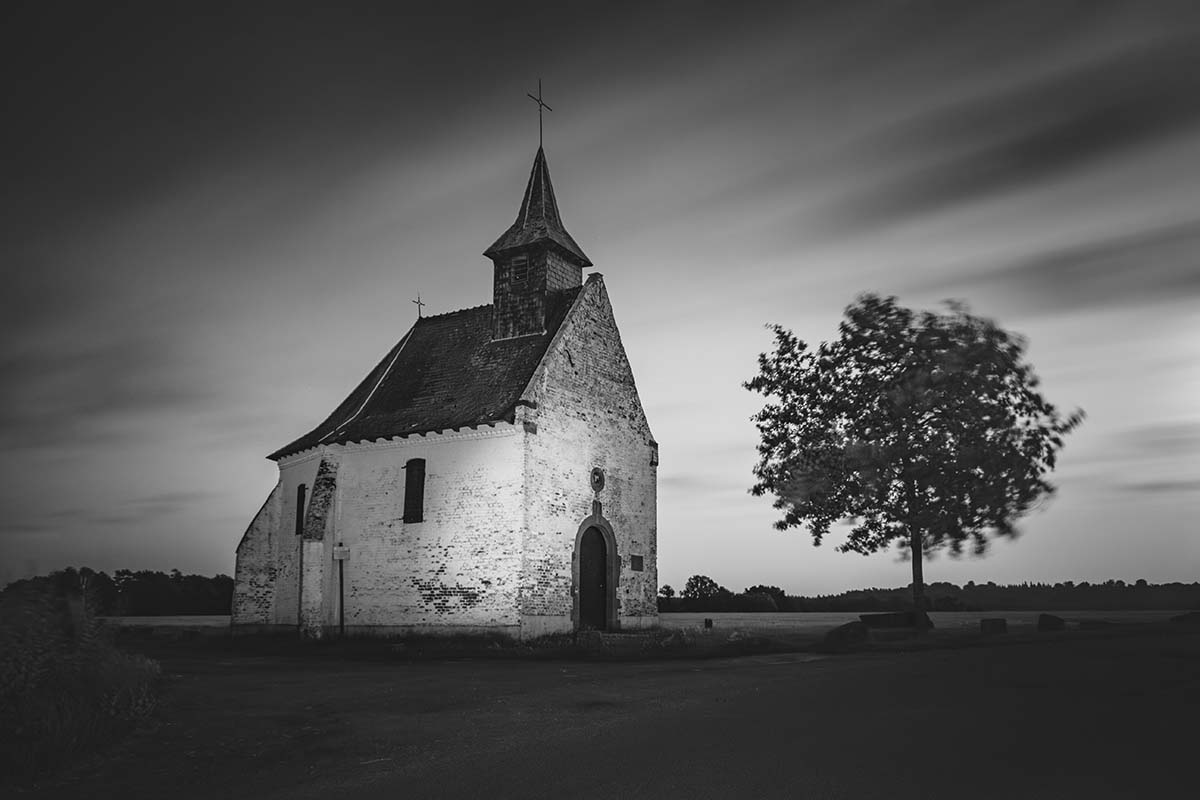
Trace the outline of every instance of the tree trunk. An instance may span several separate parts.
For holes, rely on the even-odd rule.
[[[926,625],[925,600],[923,577],[923,559],[922,532],[917,526],[910,526],[910,548],[912,560],[913,578],[913,601],[915,625],[918,633],[924,633],[927,629]]]

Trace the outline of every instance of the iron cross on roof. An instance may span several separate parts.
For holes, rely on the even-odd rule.
[[[539,88],[538,97],[527,92],[527,96],[538,104],[539,118],[539,147],[541,149],[543,142],[542,113],[543,109],[553,111],[551,107],[544,103],[542,96],[541,78],[539,78],[538,86]]]
[[[422,309],[425,304],[421,299],[419,293],[416,299],[411,301],[418,306],[418,319],[422,318]]]

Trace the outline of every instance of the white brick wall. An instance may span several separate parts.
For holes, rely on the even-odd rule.
[[[336,521],[339,542],[350,549],[345,568],[346,626],[515,627],[520,553],[523,430],[504,422],[493,427],[411,437],[398,443],[348,445],[342,449]],[[403,523],[404,464],[413,457],[426,459],[424,519],[421,523]]]

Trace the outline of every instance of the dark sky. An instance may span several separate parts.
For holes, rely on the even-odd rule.
[[[997,545],[986,559],[938,560],[927,569],[928,580],[1195,580],[1200,564],[1194,525],[1200,502],[1200,17],[1190,3],[925,3],[663,4],[268,4],[33,4],[1,12],[4,114],[0,230],[0,446],[4,446],[0,581],[71,564],[230,573],[237,539],[276,478],[265,455],[320,420],[412,324],[418,291],[434,314],[490,301],[490,263],[479,254],[512,222],[537,144],[536,108],[524,95],[544,79],[547,153],[566,226],[605,276],[653,430],[660,443],[660,578],[677,585],[699,571],[734,589],[765,582],[808,593],[907,582],[892,553],[863,558],[810,547],[806,534],[773,532],[770,502],[750,496],[756,398],[741,388],[777,321],[811,342],[834,337],[841,310],[861,291],[883,291],[925,309],[953,296],[1025,335],[1050,400],[1090,415],[1063,453],[1059,496],[1027,520],[1022,539]]]

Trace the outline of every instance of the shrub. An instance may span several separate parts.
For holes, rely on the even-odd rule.
[[[157,662],[116,649],[109,632],[90,613],[83,597],[61,595],[46,587],[33,587],[21,592],[6,592],[0,599],[0,774],[31,779],[127,731],[155,710],[160,672]]]

